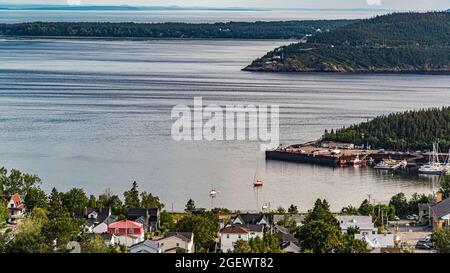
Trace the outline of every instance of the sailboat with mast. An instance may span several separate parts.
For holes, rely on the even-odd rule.
[[[255,188],[259,188],[263,187],[264,183],[262,180],[258,180],[257,177],[258,167],[258,163],[257,165],[254,176],[253,181],[253,187]]]
[[[433,144],[433,152],[430,154],[429,159],[429,163],[424,165],[419,168],[419,173],[423,174],[432,175],[440,175],[444,174],[448,171],[447,167],[448,163],[447,161],[447,164],[440,163],[439,154],[439,148],[437,144]]]

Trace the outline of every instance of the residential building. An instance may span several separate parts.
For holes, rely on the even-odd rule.
[[[355,227],[359,228],[359,233],[360,235],[364,235],[373,234],[376,230],[372,220],[371,216],[348,215],[343,215],[345,216],[336,216],[336,218],[339,222],[340,227],[343,233],[347,232],[347,229],[351,227]]]
[[[129,247],[130,246],[138,243],[144,241],[144,229],[143,224],[135,222],[128,220],[124,220],[122,221],[118,221],[113,223],[108,226],[108,233],[113,235],[113,244],[117,244],[124,245]]]
[[[88,232],[92,233],[96,233],[100,234],[108,232],[108,226],[113,223],[117,221],[117,216],[111,214],[111,209],[107,208],[97,209],[89,208],[85,208],[83,213],[82,218],[86,220],[86,227]]]
[[[6,196],[7,203],[7,207],[9,216],[12,220],[18,219],[23,217],[26,211],[25,206],[23,203],[22,197],[18,194],[17,193],[10,196]]]
[[[371,249],[386,248],[394,248],[395,246],[396,239],[396,235],[392,234],[355,234],[355,239],[361,240],[366,242]]]
[[[128,250],[129,253],[162,253],[162,251],[159,245],[158,241],[150,240],[145,240],[141,242],[140,242],[129,247]]]
[[[260,225],[267,229],[270,227],[273,221],[273,216],[269,214],[240,214],[238,215],[232,219],[231,223],[235,225]]]
[[[448,198],[442,201],[442,195],[441,195],[436,198],[436,204],[430,207],[430,223],[432,224],[433,230],[437,230],[443,228],[450,228],[450,198]]]
[[[144,226],[145,231],[153,231],[159,228],[160,224],[160,210],[157,208],[129,208],[128,211],[127,216],[128,214],[127,219],[143,224]]]
[[[222,228],[219,232],[219,250],[225,253],[230,251],[234,251],[235,245],[238,240],[248,241],[253,238],[258,237],[263,237],[264,233],[264,227],[261,225],[246,225],[235,224]]]
[[[290,253],[300,253],[301,251],[300,245],[297,241],[297,243],[293,242],[284,242],[286,243],[281,243],[280,247],[283,252]]]
[[[166,236],[158,240],[158,245],[161,249],[163,253],[176,253],[177,251],[181,251],[185,253],[194,253],[195,251],[194,238],[194,234],[191,232],[168,232]]]
[[[300,246],[298,239],[292,234],[290,233],[288,229],[282,226],[276,225],[272,230],[273,234],[279,239],[281,248],[282,251],[290,253],[299,253],[301,249]]]

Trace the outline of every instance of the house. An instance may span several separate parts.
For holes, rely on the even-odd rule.
[[[108,226],[113,223],[117,221],[117,216],[111,214],[111,209],[107,208],[97,209],[89,208],[85,208],[83,213],[82,218],[86,220],[86,227],[88,232],[93,233],[103,234],[108,232]]]
[[[290,253],[300,253],[301,251],[300,245],[297,241],[297,243],[293,242],[284,242],[286,243],[281,243],[280,247],[283,252]]]
[[[344,215],[346,216],[335,216],[338,221],[341,229],[343,233],[346,233],[348,228],[352,227],[356,227],[359,228],[359,233],[360,235],[364,235],[373,234],[376,230],[374,225],[372,221],[372,217],[370,216],[348,215]]]
[[[150,240],[145,240],[141,242],[140,242],[129,247],[128,250],[129,253],[162,253],[162,251],[160,247],[159,246],[158,241]]]
[[[372,249],[387,248],[393,248],[395,247],[396,237],[394,234],[355,234],[355,239],[361,240],[366,242],[368,246]]]
[[[127,219],[133,221],[143,224],[144,226],[145,231],[153,231],[159,228],[160,224],[160,212],[158,208],[129,208],[128,211],[127,215],[128,215]]]
[[[25,211],[26,211],[25,206],[23,203],[22,197],[18,194],[17,193],[10,196],[6,196],[6,200],[8,201],[7,206],[9,217],[13,220],[24,217]]]
[[[178,251],[182,251],[185,253],[195,253],[194,242],[194,234],[191,232],[168,232],[166,236],[158,240],[158,245],[161,249],[163,253],[175,253]]]
[[[430,207],[430,223],[432,224],[433,230],[437,230],[443,228],[450,228],[450,198],[448,198],[442,201],[442,196],[443,195],[439,194],[436,199],[436,204]]]
[[[300,246],[298,239],[292,234],[290,233],[288,229],[282,226],[276,225],[272,230],[274,235],[278,238],[280,242],[281,250],[288,253],[299,253],[301,249]]]
[[[321,145],[322,148],[335,149],[354,149],[355,147],[356,146],[352,143],[336,142],[324,141],[326,142],[322,142]]]
[[[248,241],[253,238],[258,237],[262,238],[264,234],[264,226],[260,225],[246,225],[234,224],[223,228],[219,232],[219,250],[224,253],[231,251],[234,251],[234,248],[237,241],[240,240]]]
[[[272,223],[273,218],[272,215],[266,214],[240,214],[238,215],[232,219],[231,223],[234,225],[260,225],[264,227],[266,229],[270,227]]]
[[[123,221],[118,221],[108,225],[108,233],[113,235],[113,244],[118,244],[128,246],[128,247],[138,243],[144,241],[144,229],[143,224],[135,222],[128,220],[121,220]]]

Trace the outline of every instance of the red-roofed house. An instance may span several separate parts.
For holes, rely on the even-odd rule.
[[[14,220],[15,219],[23,217],[23,216],[25,212],[25,207],[23,203],[22,204],[22,199],[20,195],[16,193],[16,194],[10,196],[9,199],[7,206],[10,217]]]
[[[142,224],[128,220],[123,220],[121,221],[115,222],[109,225],[108,226],[108,233],[112,235],[114,244],[119,244],[127,246],[130,246],[144,241],[144,228],[143,224]]]

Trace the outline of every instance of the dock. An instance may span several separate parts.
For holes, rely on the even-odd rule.
[[[430,153],[414,152],[386,151],[382,149],[355,149],[352,145],[342,146],[346,148],[330,147],[324,147],[316,142],[309,142],[304,144],[288,146],[266,151],[265,155],[267,160],[273,160],[303,163],[307,163],[328,166],[338,166],[353,165],[357,162],[362,165],[369,161],[374,163],[378,163],[384,160],[406,161],[408,167],[415,167],[427,163],[429,159]],[[443,163],[448,159],[448,154],[438,154]],[[398,163],[400,167],[402,164]]]

